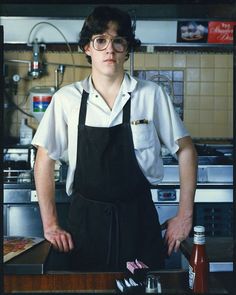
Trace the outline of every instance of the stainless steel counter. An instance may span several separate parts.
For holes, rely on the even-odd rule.
[[[210,272],[232,272],[233,270],[233,249],[235,246],[235,241],[233,241],[233,237],[206,237],[206,249],[210,265]],[[192,238],[188,238],[188,239],[182,242],[181,245],[181,250],[185,257],[186,257],[188,261],[190,257],[193,244],[193,240]]]

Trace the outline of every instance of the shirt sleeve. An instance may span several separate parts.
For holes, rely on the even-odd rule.
[[[155,106],[155,120],[154,124],[156,125],[156,129],[161,142],[173,155],[178,151],[179,147],[178,143],[178,139],[182,138],[189,135],[189,133],[185,127],[181,119],[175,110],[172,102],[170,97],[167,92],[162,88],[164,87],[159,86],[157,93],[156,101]]]
[[[68,141],[67,136],[68,131],[67,130],[67,121],[61,97],[56,93],[55,93],[39,125],[32,141],[32,145],[36,147],[40,146],[46,149],[50,158],[54,160],[58,160],[64,156],[67,150]]]

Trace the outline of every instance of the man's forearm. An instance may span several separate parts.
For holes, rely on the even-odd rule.
[[[182,216],[188,217],[192,217],[193,213],[193,208],[197,176],[197,159],[196,152],[194,147],[191,143],[191,141],[185,146],[180,151],[178,156],[179,158],[180,184],[180,197],[179,210],[178,214]]]
[[[49,158],[45,150],[40,147],[38,150],[34,168],[34,172],[36,188],[40,209],[44,230],[45,232],[49,228],[56,227],[58,224],[56,208],[55,201],[55,188],[54,173],[55,161]]]

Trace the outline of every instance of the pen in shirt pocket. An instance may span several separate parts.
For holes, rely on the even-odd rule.
[[[139,119],[141,120],[137,120],[131,121],[132,126],[133,125],[146,124],[147,124],[150,122],[146,119]]]

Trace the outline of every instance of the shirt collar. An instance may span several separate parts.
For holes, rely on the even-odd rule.
[[[121,89],[123,93],[127,93],[132,92],[135,88],[137,84],[137,80],[128,73],[125,73],[123,81],[121,85]],[[89,93],[93,93],[96,92],[96,91],[93,86],[92,82],[91,75],[90,76],[84,79],[81,83],[84,90]]]

